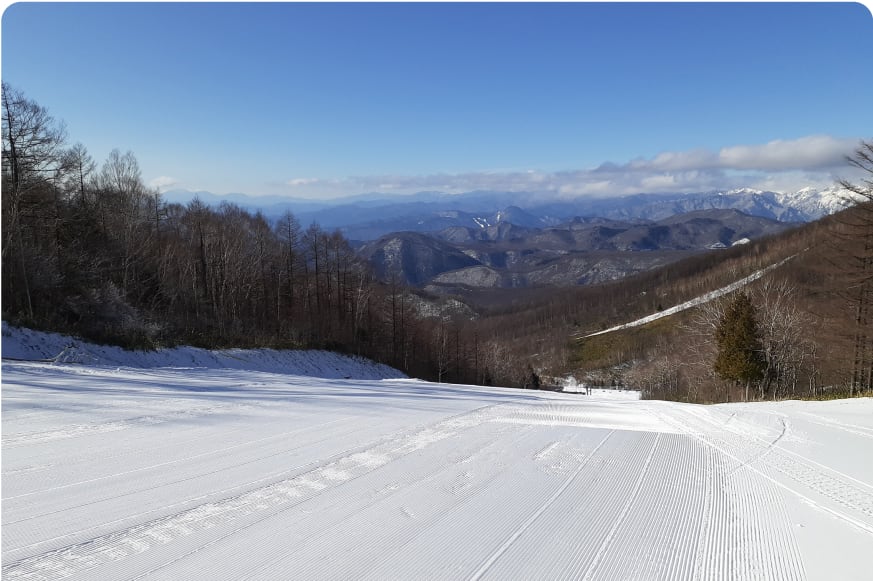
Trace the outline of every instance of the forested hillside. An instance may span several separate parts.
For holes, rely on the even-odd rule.
[[[527,294],[504,295],[503,306],[478,322],[481,333],[500,335],[513,356],[541,362],[545,374],[559,370],[572,374],[578,381],[599,385],[630,385],[643,389],[644,396],[689,401],[735,401],[748,398],[820,397],[869,393],[873,366],[873,335],[870,331],[871,271],[871,204],[866,202],[836,215],[777,236],[759,240],[748,245],[697,256],[611,284],[549,292],[531,291]],[[724,323],[725,311],[738,292],[746,293],[754,310],[757,340],[753,351],[761,355],[761,374],[749,383],[717,373],[715,363],[720,351],[717,331]],[[757,279],[725,296],[663,318],[607,333],[601,331],[655,314],[735,283],[746,277]],[[761,272],[760,278],[749,276]]]
[[[699,255],[614,283],[581,288],[476,289],[458,285],[455,296],[435,298],[408,288],[396,273],[384,272],[379,280],[338,231],[328,232],[316,224],[302,225],[290,211],[275,221],[228,203],[212,208],[196,199],[186,205],[165,202],[158,191],[144,185],[134,153],[114,150],[100,166],[83,146],[68,139],[62,125],[37,103],[3,83],[2,283],[4,319],[13,324],[78,334],[92,340],[146,349],[183,343],[207,347],[227,346],[320,347],[368,356],[415,376],[445,381],[541,388],[541,376],[557,379],[571,372],[579,381],[642,385],[649,396],[698,401],[720,401],[747,396],[776,397],[869,391],[873,374],[873,333],[869,332],[873,284],[873,202],[870,180],[840,185],[869,201],[836,215],[779,235]],[[715,338],[725,307],[720,301],[637,328],[590,338],[578,337],[672,307],[780,262],[786,263],[747,289],[758,327],[755,349],[764,354],[763,369],[752,382],[717,374],[713,364],[719,348]],[[873,146],[866,142],[851,163],[873,176]]]
[[[315,347],[333,349],[368,356],[419,377],[455,381],[524,384],[519,372],[502,364],[500,373],[489,367],[488,340],[476,338],[465,348],[476,352],[460,358],[457,334],[450,340],[440,303],[429,302],[395,281],[378,282],[339,232],[327,232],[314,223],[304,228],[290,212],[276,222],[227,202],[214,209],[196,200],[186,205],[165,202],[158,191],[145,186],[134,153],[114,150],[102,165],[93,160],[84,144],[69,142],[62,125],[44,108],[4,82],[2,91],[3,137],[2,264],[3,318],[13,324],[74,333],[92,340],[146,349],[183,343],[206,347],[231,346]]]

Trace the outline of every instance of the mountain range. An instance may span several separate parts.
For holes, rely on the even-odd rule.
[[[496,289],[597,284],[656,268],[695,253],[727,247],[823,217],[847,207],[848,192],[834,187],[822,189],[806,188],[790,192],[765,191],[747,188],[724,191],[562,199],[535,193],[477,191],[464,194],[425,192],[409,195],[371,193],[330,200],[291,199],[278,196],[254,197],[238,194],[219,196],[206,192],[165,192],[166,200],[183,203],[195,196],[208,205],[230,202],[274,219],[291,210],[304,227],[313,222],[328,230],[339,229],[384,280],[397,277],[403,282],[441,295],[462,294],[472,289]]]
[[[746,188],[733,190],[695,193],[647,194],[613,197],[561,199],[547,194],[479,191],[460,194],[425,192],[409,195],[371,193],[330,200],[295,199],[278,196],[256,197],[239,194],[219,196],[206,192],[168,191],[163,196],[169,201],[184,203],[196,196],[211,206],[226,200],[251,210],[260,210],[269,218],[276,218],[291,210],[304,226],[314,221],[327,229],[339,229],[350,240],[370,241],[392,232],[436,232],[455,227],[484,229],[504,222],[531,228],[547,228],[571,221],[577,217],[598,217],[626,221],[641,220],[656,221],[697,210],[734,209],[750,215],[783,222],[808,222],[845,208],[847,192],[836,187],[822,189],[808,188],[790,192],[765,191]]]
[[[519,225],[507,219],[525,221],[530,214],[512,208],[496,217],[494,225],[452,226],[429,234],[411,231],[390,233],[362,246],[358,252],[373,265],[378,275],[385,279],[396,276],[406,283],[442,294],[456,293],[471,288],[514,288],[534,286],[568,286],[601,283],[660,266],[695,253],[746,243],[751,239],[784,231],[793,224],[745,214],[737,210],[698,210],[654,221],[637,219],[624,221],[607,218],[577,218],[562,224],[542,228]]]

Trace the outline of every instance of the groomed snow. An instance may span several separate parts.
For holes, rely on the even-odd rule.
[[[2,550],[4,579],[659,579],[868,579],[873,532],[873,399],[704,406],[581,395],[433,384],[409,379],[344,379],[365,367],[334,365],[333,380],[301,375],[286,365],[269,370],[197,365],[159,367],[4,361],[2,399]],[[13,330],[5,329],[3,353],[18,339]],[[77,349],[97,355],[95,347],[80,344]]]

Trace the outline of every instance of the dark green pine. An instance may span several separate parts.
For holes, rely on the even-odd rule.
[[[754,306],[746,293],[740,292],[733,297],[720,321],[716,331],[716,340],[718,351],[713,370],[724,379],[747,385],[764,377],[765,365],[761,352],[761,344]]]

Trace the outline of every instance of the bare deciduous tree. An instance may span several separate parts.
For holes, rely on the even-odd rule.
[[[22,204],[26,195],[53,178],[62,160],[62,148],[66,135],[63,124],[56,122],[47,110],[4,82],[2,86],[2,126],[3,198],[5,243],[3,247],[4,257],[9,247],[8,243],[17,231],[22,211]]]
[[[2,201],[2,242],[3,274],[6,289],[23,298],[23,308],[32,319],[34,315],[31,279],[40,270],[34,263],[44,260],[43,253],[33,250],[40,245],[41,230],[44,226],[40,213],[44,210],[40,197],[53,191],[53,183],[58,177],[62,162],[62,146],[66,137],[63,125],[55,120],[44,107],[25,97],[23,93],[4,82],[2,86],[2,163],[3,168]],[[28,226],[35,239],[27,243],[24,231]],[[22,223],[29,212],[34,214],[30,225]],[[7,260],[14,245],[17,249],[15,260]]]
[[[795,395],[802,372],[811,372],[815,364],[813,343],[808,338],[813,329],[813,316],[799,308],[796,298],[796,289],[786,281],[767,278],[752,291],[752,299],[757,308],[763,356],[766,363],[765,377],[760,386],[760,396],[763,400],[768,393],[772,398],[782,395]]]

